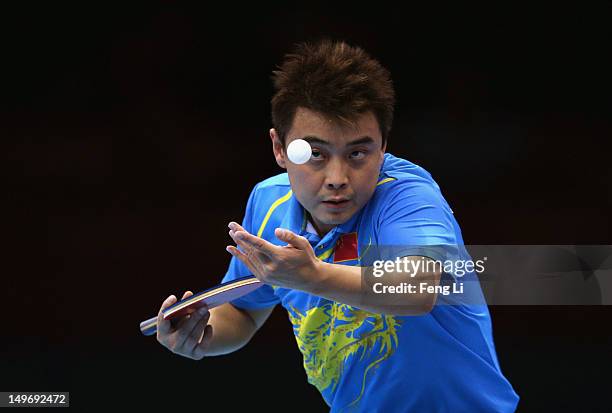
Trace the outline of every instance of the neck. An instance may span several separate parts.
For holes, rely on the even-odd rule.
[[[311,215],[308,211],[305,210],[306,218],[310,221],[320,237],[322,238],[323,237],[335,227],[336,226],[332,226],[318,223]]]

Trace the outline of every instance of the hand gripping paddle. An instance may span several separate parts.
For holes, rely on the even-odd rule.
[[[237,299],[255,290],[264,285],[255,276],[247,276],[221,284],[186,298],[166,308],[162,311],[162,315],[165,320],[171,319],[185,315],[197,310],[201,307],[206,306],[210,309],[220,305]],[[149,336],[155,334],[157,330],[157,315],[140,323],[140,329],[143,334]]]

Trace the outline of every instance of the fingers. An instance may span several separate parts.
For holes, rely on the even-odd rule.
[[[179,352],[182,354],[191,354],[193,350],[198,344],[203,335],[205,328],[207,325],[210,318],[210,313],[206,307],[202,307],[190,316],[190,318],[182,325],[177,329],[178,335],[176,343],[175,352]]]
[[[231,254],[242,261],[245,265],[249,266],[248,261],[248,256],[237,248],[233,246],[228,246],[227,245],[226,250]]]
[[[242,226],[237,223],[232,221],[232,222],[229,223],[228,226],[231,230],[238,231],[246,231]]]
[[[253,253],[246,254],[237,248],[233,246],[227,246],[226,249],[227,251],[242,262],[249,270],[252,274],[256,276],[260,276],[263,272],[259,266],[255,262],[256,257],[251,254]]]
[[[230,223],[230,235],[236,244],[248,251],[249,248],[253,249],[262,254],[271,257],[278,253],[278,247],[259,237],[253,235],[244,230],[242,227],[234,223]]]
[[[185,315],[178,318],[173,318],[170,320],[171,324],[175,331],[179,328],[181,324],[185,322],[195,310],[193,309],[188,308]],[[181,299],[181,301],[193,295],[193,292],[189,291],[186,291],[183,295]]]
[[[177,300],[174,295],[170,295],[162,304],[158,313],[157,320],[157,337],[159,341],[161,335],[168,334],[172,328],[170,320],[164,320],[162,312],[166,308],[174,304]]]
[[[205,351],[209,346],[212,340],[213,333],[213,329],[212,325],[207,325],[204,330],[200,338],[192,350],[192,357],[199,360],[205,356]]]
[[[175,328],[169,320],[163,320],[163,310],[176,303],[177,299],[174,295],[170,295],[162,304],[157,317],[157,340],[165,347],[176,354],[196,359],[201,359],[205,354],[205,350],[209,345],[212,334],[212,326],[207,325],[210,318],[210,312],[206,306],[200,308],[196,311],[191,311],[191,313],[181,317]],[[193,295],[192,291],[186,291],[181,298],[183,300]]]
[[[166,340],[168,335],[172,334],[176,329],[175,327],[176,323],[171,320],[167,320],[163,318],[163,312],[164,310],[177,302],[176,296],[171,295],[163,302],[158,313],[157,320],[157,340],[161,343],[165,345]],[[182,296],[182,300],[194,294],[190,291],[186,291]]]
[[[240,248],[240,249],[233,246],[227,246],[226,250],[235,257],[239,259],[250,270],[253,275],[263,273],[263,264],[269,262],[270,262],[270,257],[266,255],[266,245],[261,243],[268,243],[261,238],[253,236],[243,229],[245,228],[234,222],[230,222],[228,226],[230,229],[229,234]],[[245,236],[252,240],[258,240],[254,243],[249,243]],[[265,248],[262,250],[258,249],[258,246]]]
[[[279,239],[289,244],[298,249],[302,250],[306,250],[310,248],[310,244],[308,240],[304,237],[300,236],[289,230],[281,228],[275,228],[275,236]]]

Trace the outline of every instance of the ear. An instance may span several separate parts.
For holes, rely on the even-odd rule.
[[[281,168],[286,169],[286,160],[285,156],[286,156],[285,152],[284,147],[275,129],[271,128],[269,132],[270,133],[270,137],[272,141],[274,157],[275,157],[277,163]]]

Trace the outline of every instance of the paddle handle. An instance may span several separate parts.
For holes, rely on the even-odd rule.
[[[146,336],[150,336],[156,334],[157,330],[157,316],[155,316],[140,323],[140,329],[142,333]]]

